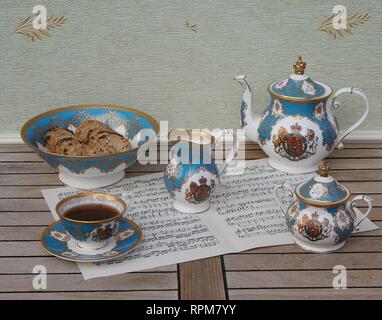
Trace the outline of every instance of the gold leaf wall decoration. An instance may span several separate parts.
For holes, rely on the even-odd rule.
[[[16,27],[15,33],[23,36],[31,40],[32,42],[36,40],[41,40],[45,37],[50,37],[49,30],[62,26],[66,22],[66,18],[63,16],[54,16],[52,15],[47,18],[47,25],[46,29],[37,29],[33,28],[33,19],[36,15],[31,15],[33,16],[28,16],[22,19]]]
[[[363,14],[357,12],[348,17],[346,23],[346,29],[334,28],[333,24],[333,20],[336,16],[336,14],[333,14],[325,18],[324,19],[316,30],[321,31],[326,33],[333,39],[342,38],[347,35],[351,35],[353,27],[363,24],[370,20],[371,16],[367,13]]]
[[[190,23],[187,21],[186,23],[186,27],[191,30],[195,33],[197,33],[197,28],[196,30],[197,25],[195,24]]]

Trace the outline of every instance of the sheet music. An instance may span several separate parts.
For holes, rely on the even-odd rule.
[[[223,175],[221,187],[213,194],[210,209],[200,214],[189,214],[179,213],[171,207],[171,200],[163,183],[163,173],[159,173],[136,177],[127,178],[114,186],[95,190],[101,192],[113,194],[124,198],[128,206],[126,216],[137,223],[141,227],[143,236],[140,246],[134,251],[121,258],[101,263],[79,263],[80,269],[85,279],[93,278],[147,269],[229,253],[247,250],[252,248],[293,243],[292,237],[286,226],[285,219],[282,212],[273,199],[272,192],[275,185],[279,184],[283,181],[287,181],[291,184],[298,184],[312,175],[291,175],[274,170],[267,165],[266,159],[247,161],[244,174],[239,176]],[[42,192],[54,217],[59,219],[54,207],[59,200],[72,194],[80,193],[81,191],[68,188],[42,190]],[[377,227],[366,218],[362,231],[371,230]],[[292,199],[283,199],[286,204]]]

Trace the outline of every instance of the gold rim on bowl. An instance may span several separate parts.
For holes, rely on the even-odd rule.
[[[65,198],[61,200],[56,204],[55,209],[56,213],[59,215],[60,219],[79,224],[96,224],[108,222],[114,220],[116,220],[122,217],[123,217],[124,212],[127,210],[127,206],[125,202],[120,198],[114,195],[102,193],[79,193],[81,194],[76,194]],[[115,201],[119,202],[123,207],[122,211],[117,215],[113,217],[105,219],[90,221],[76,220],[65,217],[64,214],[59,214],[58,211],[64,204],[74,199],[85,198],[87,197],[91,197],[96,198],[94,197],[104,198]]]
[[[89,109],[106,109],[124,111],[129,111],[141,116],[147,120],[152,124],[152,128],[157,135],[159,131],[159,125],[157,120],[152,116],[144,112],[132,108],[119,106],[109,105],[80,105],[76,106],[70,106],[58,108],[48,111],[41,113],[30,119],[21,127],[20,131],[20,135],[22,139],[25,144],[33,149],[37,152],[41,152],[45,154],[62,157],[69,158],[89,159],[100,158],[104,158],[111,157],[116,155],[125,154],[135,151],[139,149],[139,147],[132,149],[128,151],[118,152],[107,155],[92,156],[88,156],[66,155],[54,153],[42,150],[28,142],[26,135],[26,131],[29,126],[36,121],[42,118],[50,115],[54,113],[62,112],[70,110]]]

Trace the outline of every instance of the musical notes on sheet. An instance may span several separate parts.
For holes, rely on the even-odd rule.
[[[214,197],[215,209],[222,218],[225,223],[233,232],[238,238],[242,239],[266,235],[272,235],[285,232],[288,232],[284,215],[281,210],[275,203],[273,196],[273,190],[275,186],[286,180],[291,184],[298,184],[308,177],[305,175],[291,175],[277,171],[271,168],[265,163],[255,166],[249,165],[246,166],[244,175],[236,176],[224,176],[222,180],[222,187],[216,193]],[[291,199],[285,198],[283,200],[286,204],[291,203]]]

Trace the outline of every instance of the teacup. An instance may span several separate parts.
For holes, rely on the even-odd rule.
[[[82,193],[65,198],[58,202],[56,206],[56,211],[60,218],[62,224],[69,236],[76,240],[78,247],[84,250],[96,250],[105,246],[110,238],[117,234],[119,227],[119,220],[123,215],[127,207],[124,201],[120,198],[114,195],[98,193]]]

